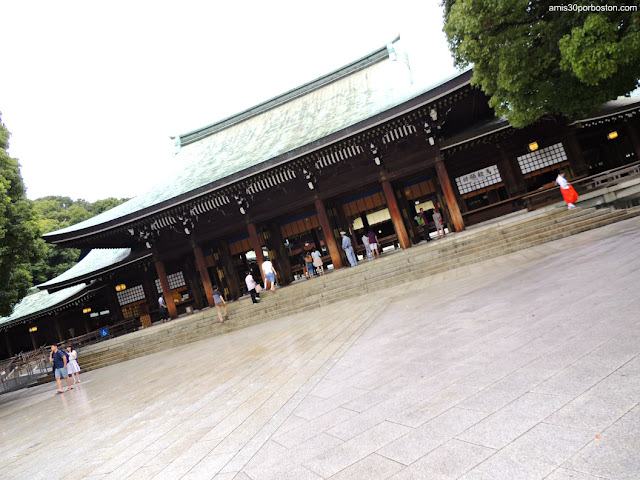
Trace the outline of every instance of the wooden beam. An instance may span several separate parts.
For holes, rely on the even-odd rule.
[[[410,248],[411,244],[408,233],[403,221],[401,212],[396,199],[395,193],[392,186],[388,180],[384,180],[381,182],[393,225],[397,235],[399,243],[402,249]]]
[[[198,279],[199,273],[197,274],[191,259],[187,257],[183,259],[183,272],[186,285],[189,293],[193,301],[193,306],[194,310],[200,310],[205,307],[205,305]]]
[[[114,285],[108,285],[106,288],[107,301],[111,315],[111,317],[115,316],[115,323],[123,322],[124,318],[120,304],[118,299],[116,290]]]
[[[29,333],[33,348],[33,350],[37,350],[37,344],[35,338],[35,336],[33,332],[29,332]],[[54,318],[54,322],[57,321],[57,318]],[[61,342],[62,340],[63,339],[58,340]],[[56,326],[56,331],[57,329],[57,324]],[[59,333],[58,331],[58,335],[59,337]]]
[[[201,246],[194,241],[192,241],[192,246],[196,262],[196,266],[200,275],[201,280],[205,290],[206,300],[209,307],[214,307],[213,294],[213,290],[211,281],[204,257]]]
[[[236,299],[240,297],[240,279],[237,272],[234,260],[231,255],[228,242],[223,239],[216,243],[216,247],[219,257],[223,272],[229,292],[229,297],[232,299]]]
[[[526,187],[522,173],[520,169],[517,165],[516,154],[513,152],[508,152],[503,148],[499,148],[500,156],[497,165],[503,182],[509,196],[512,197],[526,192]]]
[[[56,316],[55,318],[54,316],[54,324],[57,336],[58,336],[58,340],[59,342],[63,342],[65,338],[62,332],[62,329],[60,323],[60,316]],[[32,334],[32,341],[34,344],[34,349],[36,349],[34,336]]]
[[[441,153],[436,159],[435,166],[437,175],[446,200],[448,209],[456,231],[459,232],[464,230],[465,228],[463,219],[457,199],[444,164],[444,160]]]
[[[334,268],[338,269],[343,267],[342,259],[340,253],[333,231],[324,203],[321,199],[315,199],[315,205],[318,216],[318,219],[322,229],[326,244],[327,244]]]
[[[12,348],[7,330],[3,330],[3,336],[4,336],[7,353],[7,357],[13,357],[13,350]]]
[[[637,129],[635,125],[633,125],[630,121],[626,123],[626,130],[635,152],[636,157],[636,161],[640,161],[640,136]]]
[[[171,319],[174,319],[178,317],[177,311],[167,277],[164,263],[160,260],[156,258],[155,263],[156,270],[161,284],[163,294],[168,310]]]
[[[566,138],[566,142],[568,158],[573,168],[574,174],[577,176],[588,175],[589,171],[589,166],[586,162],[580,145],[575,130],[569,130]]]
[[[263,225],[263,234],[267,248],[268,248],[270,259],[276,268],[278,275],[278,281],[280,285],[289,285],[293,280],[293,275],[291,265],[288,254],[283,242],[280,227],[276,222],[266,225],[266,232]]]
[[[260,272],[264,281],[264,273],[262,269],[262,264],[264,261],[262,250],[262,246],[259,238],[256,225],[250,222],[247,226],[248,231],[251,245],[253,249],[256,256],[257,261]]]

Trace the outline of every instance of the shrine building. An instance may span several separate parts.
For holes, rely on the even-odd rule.
[[[566,170],[568,179],[578,179],[640,161],[640,98],[623,98],[604,104],[600,110],[585,118],[543,118],[530,127],[515,130],[504,118],[496,118],[484,93],[471,84],[472,70],[464,71],[436,85],[422,85],[412,78],[406,63],[398,59],[397,40],[331,73],[216,123],[176,137],[175,161],[181,170],[145,193],[95,217],[44,236],[48,243],[90,251],[78,264],[61,275],[38,286],[39,291],[24,298],[9,317],[1,318],[0,358],[131,321],[157,321],[159,296],[164,296],[172,318],[212,305],[212,285],[217,285],[230,300],[247,294],[244,278],[248,270],[260,279],[260,264],[268,257],[277,269],[279,285],[287,285],[301,273],[300,253],[315,246],[322,252],[325,268],[339,269],[349,265],[340,246],[340,231],[348,232],[357,251],[363,251],[361,236],[371,228],[376,232],[382,246],[407,249],[424,239],[415,218],[419,209],[441,208],[448,231],[457,232],[470,225],[526,208],[529,196],[553,182],[559,169]]]

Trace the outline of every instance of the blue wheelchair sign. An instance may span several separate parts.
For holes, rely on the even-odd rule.
[[[101,331],[101,335],[102,337],[106,337],[110,334],[109,333],[107,328],[102,328]]]

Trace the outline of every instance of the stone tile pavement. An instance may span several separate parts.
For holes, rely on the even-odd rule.
[[[81,375],[83,381],[75,390],[56,396],[54,383],[0,396],[0,479],[152,479],[461,479],[638,480],[640,475],[640,221],[637,218],[400,286],[391,285],[379,292],[91,372]]]

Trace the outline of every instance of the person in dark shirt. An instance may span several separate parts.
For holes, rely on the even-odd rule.
[[[219,290],[217,285],[214,285],[212,294],[215,306],[219,317],[220,323],[225,323],[221,311],[221,306],[224,307],[224,318],[228,318],[227,304],[223,296],[221,291]]]
[[[372,229],[369,229],[367,236],[369,240],[369,243],[373,258],[375,259],[375,258],[380,256],[379,251],[379,247],[378,240],[376,235],[373,231]]]
[[[423,222],[423,232],[426,242],[432,241],[431,240],[429,233],[429,229],[427,213],[426,212],[425,213],[423,208],[420,208],[420,210],[419,214]]]
[[[58,349],[58,345],[51,345],[50,362],[53,363],[54,373],[58,387],[57,393],[59,394],[63,393],[61,379],[65,378],[68,384],[68,388],[67,391],[73,389],[66,369],[67,363],[67,357],[64,352]]]

